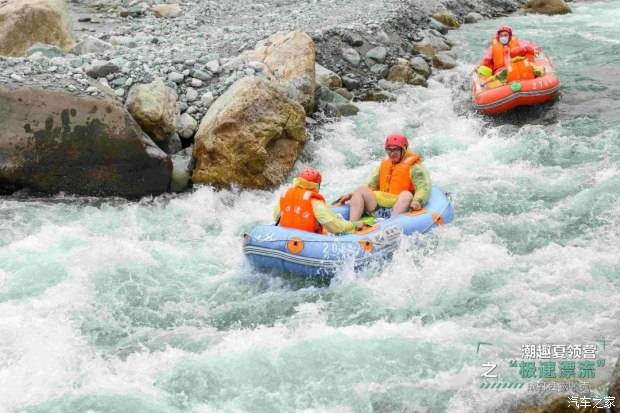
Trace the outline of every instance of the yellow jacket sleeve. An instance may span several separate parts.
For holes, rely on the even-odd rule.
[[[367,182],[367,186],[372,190],[374,191],[379,189],[379,183],[380,167],[379,165],[374,171]]]
[[[277,202],[274,207],[273,210],[273,218],[274,222],[278,222],[278,221],[280,217],[280,211],[279,202]]]
[[[419,202],[423,207],[429,199],[432,187],[432,183],[430,178],[430,174],[425,166],[421,164],[414,164],[410,169],[410,175],[411,179],[414,184],[415,188],[415,192],[413,198],[414,200]]]
[[[337,216],[325,202],[318,200],[313,200],[312,205],[313,211],[318,222],[327,229],[330,233],[334,233],[336,234],[350,232],[354,229],[355,225],[351,221],[345,220]]]

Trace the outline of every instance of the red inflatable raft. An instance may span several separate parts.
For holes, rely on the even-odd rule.
[[[472,94],[474,107],[479,111],[486,114],[498,114],[520,106],[541,104],[554,98],[558,93],[560,86],[560,80],[556,77],[554,68],[549,60],[542,52],[540,48],[536,48],[535,54],[526,58],[522,57],[513,59],[507,73],[507,78],[503,81],[499,80],[494,76],[486,78],[474,72]]]

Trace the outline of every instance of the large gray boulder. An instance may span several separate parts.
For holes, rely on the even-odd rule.
[[[63,192],[81,195],[138,197],[149,194],[158,194],[168,190],[171,172],[170,158],[152,142],[121,104],[113,97],[76,96],[61,90],[0,86],[0,190],[9,191],[26,187],[36,191],[51,193]]]
[[[267,80],[253,77],[239,80],[213,103],[202,120],[195,136],[194,156],[196,160],[196,167],[192,177],[193,183],[202,183],[222,187],[237,185],[249,188],[270,188],[282,184],[292,168],[306,139],[305,126],[305,113],[302,106],[289,98]]]
[[[51,44],[66,50],[70,49],[74,44],[74,40],[70,25],[70,21],[65,10],[64,2],[60,0],[9,0],[0,2],[0,55],[15,56],[23,56],[31,46],[37,43]]]

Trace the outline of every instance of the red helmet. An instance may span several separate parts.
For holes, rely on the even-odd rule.
[[[302,178],[308,181],[313,182],[319,184],[321,183],[322,179],[320,172],[318,170],[311,168],[306,168],[300,172],[298,176],[300,178]]]
[[[509,26],[501,26],[497,29],[496,36],[499,37],[499,32],[507,32],[512,38],[512,28]]]
[[[386,137],[384,147],[395,146],[399,147],[404,149],[408,147],[408,140],[404,135],[398,134],[391,134]]]

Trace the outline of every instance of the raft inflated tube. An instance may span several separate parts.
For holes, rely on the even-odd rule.
[[[249,262],[258,269],[269,270],[273,269],[309,277],[321,277],[332,276],[343,266],[353,264],[354,269],[360,269],[373,263],[389,258],[398,247],[402,234],[424,233],[439,225],[450,223],[454,216],[453,208],[445,193],[438,188],[434,187],[428,202],[422,210],[409,212],[392,219],[387,219],[355,233],[343,235],[319,234],[271,225],[261,225],[256,227],[249,233],[244,235],[243,251]],[[347,220],[349,215],[349,205],[335,208],[333,210]]]
[[[560,81],[555,74],[553,67],[548,59],[540,53],[531,64],[535,67],[542,67],[544,71],[544,75],[530,79],[522,79],[504,84],[496,87],[495,82],[488,82],[492,78],[481,76],[475,73],[472,85],[472,96],[474,108],[479,111],[486,114],[498,114],[512,109],[518,106],[524,106],[541,104],[551,100],[558,94],[560,87]]]

